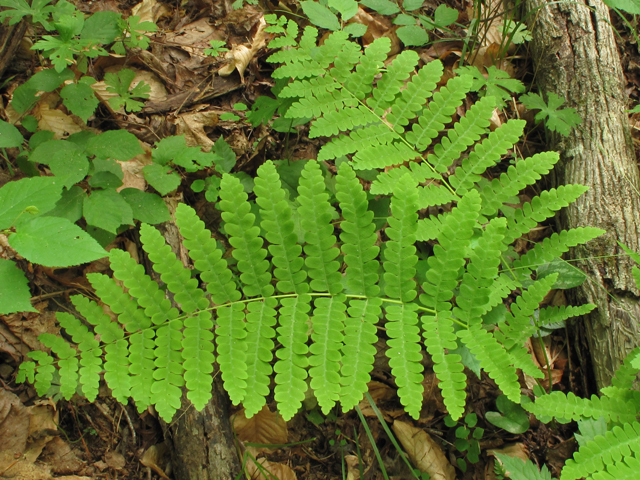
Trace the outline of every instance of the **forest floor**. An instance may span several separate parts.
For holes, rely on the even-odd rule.
[[[270,95],[272,66],[265,61],[270,53],[260,21],[265,11],[259,6],[246,5],[234,11],[229,1],[207,0],[162,3],[145,0],[140,5],[112,0],[75,3],[81,11],[111,10],[157,22],[159,29],[153,36],[150,54],[131,52],[128,57],[99,57],[91,67],[98,75],[121,68],[124,62],[151,86],[151,97],[138,114],[124,114],[104,105],[89,123],[95,130],[126,128],[149,146],[169,134],[184,134],[188,144],[210,148],[221,135],[238,156],[235,171],[245,171],[250,177],[266,159],[287,159],[293,164],[300,159],[314,159],[321,144],[317,139],[308,139],[308,125],[297,126],[294,133],[280,133],[267,125],[252,127],[236,104],[252,105],[260,95]],[[534,422],[524,433],[511,433],[485,421],[487,411],[495,411],[499,390],[490,378],[469,373],[468,414],[476,413],[478,422],[465,431],[445,425],[446,412],[433,373],[425,374],[425,403],[418,422],[408,418],[400,404],[381,341],[369,389],[385,425],[366,399],[359,405],[376,448],[372,446],[363,422],[356,412],[322,414],[312,398],[305,402],[305,409],[287,423],[267,408],[248,421],[238,407],[230,410],[240,451],[259,459],[263,468],[280,480],[368,479],[383,479],[380,460],[390,478],[403,479],[413,478],[383,426],[390,425],[414,463],[426,462],[442,472],[454,466],[456,479],[495,479],[493,453],[504,452],[547,465],[555,477],[576,448],[574,424],[552,426]],[[28,431],[30,446],[24,458],[0,459],[0,477],[30,480],[62,478],[66,480],[171,478],[168,453],[158,418],[149,410],[139,414],[132,405],[120,405],[104,386],[93,404],[79,398],[68,401],[39,398],[31,386],[15,383],[16,371],[25,354],[40,347],[37,337],[44,332],[60,334],[54,311],[68,308],[69,295],[88,287],[86,272],[107,270],[100,260],[88,266],[58,270],[35,266],[28,272],[39,313],[0,315],[0,436]],[[473,5],[453,0],[444,0],[459,12],[458,27],[450,33],[432,32],[435,42],[416,49],[424,62],[440,58],[449,74],[459,65],[464,31],[474,14]],[[535,89],[533,65],[525,44],[509,49],[507,57],[494,61],[497,44],[491,40],[492,30],[471,55],[471,64],[481,67],[496,65],[524,82],[528,89]],[[618,15],[612,13],[631,107],[640,101],[640,48]],[[570,358],[565,330],[558,330],[544,339],[548,355],[553,359],[551,380],[557,390],[572,391],[572,377],[581,374],[575,360]],[[516,115],[529,121],[528,132],[518,147],[525,156],[544,150],[544,129],[533,121],[533,114],[515,102],[495,116],[498,123]],[[6,106],[14,89],[38,67],[38,58],[25,44],[6,74],[1,93]],[[211,229],[215,227],[218,215],[202,194],[189,187],[200,174],[184,174],[178,200],[192,204]],[[398,53],[402,48],[389,18],[361,7],[356,20],[368,26],[365,44],[382,35],[389,36]],[[234,49],[236,60],[203,55],[211,40],[223,40],[227,46],[245,45],[243,52]],[[460,436],[479,439],[480,458],[472,464],[473,456],[461,450]],[[640,113],[629,116],[636,149],[640,153]],[[539,241],[553,233],[551,225],[542,225],[527,241]],[[141,176],[125,173],[125,186],[146,187]],[[265,478],[250,459],[246,465],[247,478]],[[566,302],[561,290],[550,294],[547,303],[560,305]],[[425,0],[422,8],[431,14],[439,2]],[[298,11],[294,0],[275,9]],[[442,448],[444,456],[433,455],[433,441]],[[136,237],[125,232],[123,241],[132,242]],[[531,248],[524,239],[515,249]],[[216,74],[220,69],[229,71],[227,77]],[[6,181],[7,172],[3,170],[0,185]]]

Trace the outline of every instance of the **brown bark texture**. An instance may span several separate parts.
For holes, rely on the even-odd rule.
[[[570,2],[548,3],[543,0],[527,0],[528,22],[534,38],[530,45],[535,66],[537,84],[544,95],[553,92],[566,100],[568,107],[575,108],[583,121],[567,138],[551,134],[551,149],[560,152],[561,159],[551,176],[552,186],[567,184],[583,184],[590,190],[558,216],[559,228],[566,229],[592,225],[606,230],[605,235],[571,251],[569,257],[588,274],[588,281],[569,293],[573,304],[594,303],[598,308],[580,321],[575,345],[582,358],[590,355],[593,372],[598,389],[608,385],[614,372],[629,351],[640,343],[640,309],[637,289],[631,275],[632,263],[618,246],[617,240],[635,251],[640,251],[640,179],[628,123],[623,73],[607,6],[599,0],[574,0]]]
[[[26,31],[27,23],[23,18],[23,20],[14,25],[8,26],[8,20],[5,20],[4,24],[0,24],[0,79],[11,63]]]
[[[240,465],[236,451],[229,415],[230,402],[222,386],[221,378],[218,374],[213,381],[212,398],[201,412],[196,411],[183,393],[182,408],[177,411],[172,422],[163,426],[166,438],[170,440],[171,448],[172,472],[171,477],[175,480],[233,480],[240,471]],[[182,263],[188,268],[190,262],[187,251],[182,244],[178,228],[174,222],[167,222],[157,227]],[[175,212],[179,199],[169,197],[165,199],[170,212]]]

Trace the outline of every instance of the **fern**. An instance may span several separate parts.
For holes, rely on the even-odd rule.
[[[439,88],[443,65],[437,60],[417,69],[418,54],[406,50],[385,66],[390,40],[378,39],[364,51],[343,32],[334,32],[317,46],[318,31],[308,26],[298,41],[294,27],[270,61],[281,62],[273,78],[290,79],[279,95],[290,103],[288,117],[312,117],[311,136],[332,136],[319,153],[319,159],[342,158],[333,179],[319,161],[306,161],[296,190],[284,188],[275,163],[268,161],[258,168],[253,206],[238,177],[226,174],[220,179],[219,203],[226,242],[217,242],[191,207],[180,205],[174,215],[195,270],[184,266],[154,227],[141,226],[141,241],[165,290],[125,252],[114,249],[109,255],[114,278],[94,273],[87,276],[104,306],[80,296],[71,297],[78,315],[60,314],[59,320],[78,350],[59,337],[42,337],[52,354],[33,352],[20,371],[20,379],[34,382],[41,395],[59,387],[67,398],[77,391],[94,399],[102,372],[117,401],[133,399],[140,410],[152,405],[167,422],[181,406],[182,386],[195,408],[202,409],[211,397],[212,377],[217,368],[233,404],[243,404],[248,417],[260,411],[272,394],[284,419],[293,418],[311,389],[325,414],[339,404],[344,411],[356,407],[367,390],[378,342],[383,341],[402,405],[416,419],[421,414],[424,350],[431,356],[446,407],[455,420],[464,414],[466,379],[461,355],[452,352],[464,346],[476,355],[481,367],[513,402],[521,402],[518,370],[539,378],[542,374],[524,350],[525,340],[543,325],[588,312],[593,306],[539,309],[539,303],[556,281],[553,275],[532,282],[536,267],[601,234],[601,229],[583,228],[555,234],[521,256],[505,254],[511,243],[581,195],[585,188],[570,185],[542,194],[514,213],[514,196],[548,172],[559,159],[553,152],[518,160],[499,178],[490,182],[480,176],[511,151],[523,128],[523,122],[513,119],[491,133],[487,127],[495,105],[492,97],[484,97],[453,123],[455,110],[462,105],[474,81],[469,75],[452,78]],[[527,406],[532,412],[570,420],[602,416],[612,421],[633,421],[638,398],[614,386],[603,399],[584,400],[553,393]],[[391,195],[387,223],[381,226],[369,205],[373,195]],[[504,320],[495,325],[488,322],[492,312],[515,291],[519,294]],[[381,169],[368,193],[358,178],[362,170]],[[419,210],[450,203],[452,211],[419,219]],[[419,247],[429,264],[422,284],[416,283]],[[616,382],[628,386],[634,368],[629,363]],[[434,240],[432,252],[417,245],[427,239]]]

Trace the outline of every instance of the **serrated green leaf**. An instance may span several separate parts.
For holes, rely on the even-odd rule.
[[[22,120],[22,126],[30,132],[34,134],[37,130],[38,126],[38,120],[32,115],[26,115]]]
[[[542,470],[538,470],[537,466],[529,459],[525,462],[521,459],[517,457],[512,457],[505,454],[495,454],[497,458],[501,461],[508,473],[511,480],[551,480],[551,475],[545,464],[543,465]]]
[[[36,177],[32,178],[24,178],[14,182],[9,182],[0,188],[0,230],[28,221],[53,209],[60,198],[63,186],[62,182],[54,177]],[[25,211],[30,207],[35,207],[37,212],[29,213]]]
[[[89,197],[85,198],[83,205],[83,211],[87,224],[95,226],[112,233],[117,233],[117,230],[120,225],[134,225],[132,210],[128,203],[113,189],[94,191]]]
[[[123,185],[122,180],[116,175],[110,172],[105,171],[97,172],[89,178],[89,185],[93,188],[114,189],[118,188]]]
[[[13,261],[5,259],[0,259],[0,314],[4,315],[16,312],[38,312],[32,305],[30,301],[31,295],[27,279],[24,274]]]
[[[112,11],[98,11],[86,19],[84,26],[80,35],[82,39],[93,40],[101,44],[108,44],[113,42],[116,38],[122,34],[122,30],[119,26],[120,14]]]
[[[420,46],[424,45],[429,42],[429,37],[427,33],[423,28],[416,25],[410,25],[401,27],[396,31],[398,38],[402,41],[405,46]]]
[[[21,146],[24,140],[23,136],[20,132],[15,126],[4,121],[0,120],[0,148],[8,148],[17,147]]]
[[[155,164],[151,165],[148,165],[143,168],[143,174],[148,183],[154,188],[163,196],[178,188],[181,182],[180,176],[169,167]]]
[[[95,95],[93,90],[90,86],[83,83],[71,83],[63,88],[60,93],[64,104],[71,112],[81,118],[86,123],[88,119],[95,111],[99,103],[99,102]]]
[[[165,222],[171,219],[168,209],[162,198],[155,194],[144,192],[135,188],[126,188],[120,191],[120,194],[131,207],[133,212],[133,218],[145,223],[153,225]]]
[[[68,188],[85,178],[89,170],[89,162],[85,153],[72,142],[61,140],[51,140],[41,144],[31,153],[29,159],[33,162],[48,165],[52,173],[62,181],[64,186]]]
[[[343,31],[347,33],[353,37],[359,37],[363,36],[366,32],[368,27],[366,25],[354,22],[347,25],[343,30]]]
[[[567,108],[560,110],[558,108],[564,104],[564,100],[554,93],[548,93],[549,100],[548,104],[544,101],[540,95],[535,93],[520,96],[520,100],[528,109],[538,109],[541,111],[535,115],[535,120],[538,122],[544,121],[547,128],[552,131],[556,131],[565,136],[569,135],[571,129],[581,123],[582,119],[573,108]]]
[[[50,267],[66,267],[90,262],[104,257],[109,254],[86,232],[66,219],[55,217],[40,217],[15,228],[17,232],[9,237],[9,243],[19,254],[31,262]]]
[[[9,25],[17,24],[24,16],[31,16],[34,23],[39,22],[49,30],[51,28],[47,20],[54,7],[49,5],[52,0],[33,0],[31,5],[24,0],[1,0],[0,6],[10,8],[0,13],[0,24],[5,18],[9,18]]]
[[[355,16],[358,11],[358,3],[354,0],[328,0],[328,7],[333,8],[339,12],[344,22]]]
[[[417,9],[421,8],[423,4],[423,0],[403,0],[403,6],[404,10],[409,11],[417,10]]]
[[[300,1],[300,4],[305,14],[312,23],[322,28],[325,28],[329,30],[335,31],[340,29],[340,22],[337,16],[331,12],[328,8],[316,2],[309,0]]]
[[[382,15],[392,15],[400,12],[400,9],[395,3],[388,0],[361,0],[360,4],[365,6],[374,10]]]
[[[86,198],[86,194],[83,189],[78,186],[72,186],[70,189],[63,191],[61,198],[56,204],[55,208],[44,215],[49,216],[65,218],[71,222],[74,223],[82,217],[83,205],[84,198]]]
[[[232,170],[236,163],[236,157],[235,153],[221,135],[212,148],[213,157],[213,161],[216,167],[216,169],[220,174],[228,173]]]
[[[488,422],[513,434],[520,434],[526,432],[530,426],[528,413],[519,405],[513,402],[503,395],[500,395],[496,400],[496,406],[501,413],[490,411],[485,413],[485,418]]]
[[[605,4],[610,7],[619,9],[631,14],[636,15],[640,15],[640,0],[604,0]]]
[[[457,21],[459,15],[458,11],[444,4],[440,4],[434,13],[434,22],[437,27],[445,27]]]
[[[561,259],[557,258],[550,262],[537,268],[537,279],[539,280],[551,274],[556,273],[560,274],[552,289],[567,289],[576,287],[582,284],[586,280],[587,276],[584,272]]]
[[[118,94],[118,97],[113,97],[108,100],[111,106],[114,110],[118,110],[123,107],[127,110],[132,112],[136,112],[141,110],[144,104],[133,99],[134,97],[141,98],[149,98],[150,87],[144,82],[138,83],[133,89],[129,90],[132,82],[135,77],[135,72],[125,68],[116,73],[107,73],[105,76],[105,82],[108,86],[106,91]]]
[[[403,25],[407,26],[412,25],[416,25],[417,21],[415,17],[407,14],[401,13],[393,20],[394,25]]]
[[[110,158],[121,161],[127,161],[144,152],[140,145],[139,140],[132,134],[125,130],[111,130],[89,139],[86,146],[87,152],[99,158]]]

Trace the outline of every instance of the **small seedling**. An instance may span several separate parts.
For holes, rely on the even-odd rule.
[[[212,40],[208,43],[210,43],[211,48],[203,50],[205,55],[209,55],[213,57],[217,57],[223,53],[229,51],[229,49],[224,47],[226,43],[220,40]]]
[[[480,449],[479,440],[484,436],[484,429],[480,427],[476,427],[477,423],[477,416],[474,412],[464,416],[464,425],[458,426],[455,432],[456,439],[455,444],[456,449],[462,453],[465,453],[466,458],[457,458],[456,461],[458,466],[463,472],[467,472],[467,461],[473,464],[479,462]],[[458,422],[454,421],[448,414],[444,420],[446,426],[452,428],[457,426]]]
[[[529,429],[529,424],[528,413],[519,405],[513,402],[503,395],[500,395],[496,400],[496,406],[500,412],[491,411],[486,413],[485,418],[488,422],[513,434],[519,434],[523,433]]]

